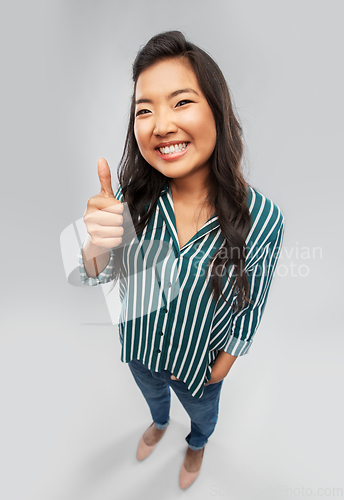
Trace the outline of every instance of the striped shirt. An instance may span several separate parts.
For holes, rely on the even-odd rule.
[[[210,273],[206,276],[207,265],[211,256],[225,243],[216,212],[192,238],[180,249],[170,186],[168,180],[159,196],[156,210],[142,232],[123,245],[119,290],[121,309],[118,328],[122,346],[121,355],[122,362],[138,359],[151,370],[159,372],[166,369],[186,384],[193,397],[200,398],[204,390],[204,384],[210,380],[212,366],[220,349],[234,356],[245,355],[250,349],[254,336],[261,321],[270,287],[282,245],[284,233],[284,217],[279,207],[258,191],[250,186],[247,201],[251,217],[251,226],[246,241],[247,250],[245,267],[250,285],[249,299],[254,303],[246,304],[241,311],[233,311],[237,295],[233,284],[228,279],[226,275],[222,276],[222,290],[227,302],[221,296],[216,300],[210,286]],[[109,264],[96,278],[88,277],[83,263],[81,250],[79,254],[79,266],[81,281],[90,286],[111,281],[116,253],[116,248],[111,250]],[[124,203],[120,186],[114,196]],[[233,264],[227,267],[229,276],[233,275]]]

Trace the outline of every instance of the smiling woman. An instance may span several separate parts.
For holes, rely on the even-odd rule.
[[[249,351],[262,317],[282,244],[284,231],[284,218],[278,206],[246,182],[241,167],[243,148],[241,128],[233,110],[229,91],[221,70],[207,53],[187,40],[178,30],[154,36],[139,52],[133,64],[133,91],[128,129],[123,154],[118,169],[119,189],[113,194],[110,170],[104,158],[97,163],[102,192],[89,199],[84,219],[89,234],[80,252],[80,272],[82,283],[93,285],[119,279],[122,308],[119,323],[119,335],[122,346],[121,360],[127,364],[149,407],[153,421],[140,440],[136,458],[141,460],[150,454],[166,430],[170,417],[171,387],[191,419],[190,433],[185,437],[188,446],[180,474],[180,487],[186,489],[199,475],[205,445],[216,427],[222,383],[236,359]],[[123,226],[123,204],[127,204],[136,232],[136,238],[128,241]]]

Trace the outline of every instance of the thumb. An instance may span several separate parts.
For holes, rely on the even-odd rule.
[[[100,158],[98,161],[98,175],[100,182],[101,187],[101,191],[100,194],[105,197],[114,197],[114,195],[111,183],[111,174],[110,169],[107,162],[104,158]]]

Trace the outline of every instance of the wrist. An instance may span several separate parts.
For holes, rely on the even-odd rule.
[[[96,246],[94,243],[92,243],[90,235],[88,235],[83,245],[82,250],[84,258],[88,261],[100,256],[100,255],[107,254],[109,253],[109,249],[104,248]]]
[[[211,371],[211,377],[209,381],[204,384],[207,385],[213,384],[218,382],[224,378],[218,371],[217,367],[215,366],[216,364],[215,362],[214,364]]]

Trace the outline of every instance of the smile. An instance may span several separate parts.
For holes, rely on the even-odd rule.
[[[167,154],[176,152],[184,150],[186,148],[187,144],[185,141],[184,143],[176,144],[169,147],[166,147],[158,148],[161,153],[163,154]]]
[[[190,143],[186,142],[178,144],[167,147],[158,148],[155,150],[159,157],[163,158],[165,160],[173,160],[179,158],[179,157],[184,155],[187,151],[189,149]]]

